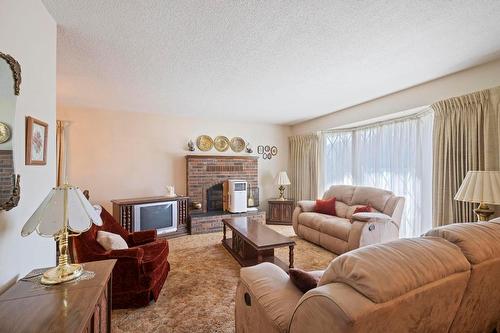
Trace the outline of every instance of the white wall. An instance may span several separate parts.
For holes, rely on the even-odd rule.
[[[329,129],[355,123],[369,119],[376,118],[398,112],[432,104],[437,101],[451,97],[458,96],[472,92],[493,87],[500,85],[500,59],[475,67],[441,78],[392,94],[361,104],[348,108],[311,120],[300,123],[293,126],[292,130],[294,134],[304,134],[316,131]]]
[[[191,152],[187,151],[187,141],[191,138],[194,142],[197,136],[204,134],[212,136],[223,135],[229,138],[239,136],[251,143],[256,154],[258,145],[274,145],[278,147],[278,155],[270,160],[259,159],[259,179],[261,208],[266,209],[265,200],[277,196],[277,188],[272,181],[278,172],[286,169],[288,162],[288,137],[291,133],[289,126],[283,126],[225,121],[217,121],[204,118],[196,118],[166,115],[157,113],[119,112],[103,110],[70,108],[58,106],[58,119],[71,122],[68,128],[69,153],[67,174],[69,182],[82,188],[90,190],[91,201],[99,203],[107,209],[111,207],[110,199],[161,195],[165,194],[165,185],[174,184],[177,194],[186,194],[186,165],[185,154],[204,154],[210,155],[235,154],[230,152],[220,153],[214,149],[205,153],[199,151]]]
[[[25,238],[21,237],[20,232],[24,224],[41,202],[55,182],[55,127],[56,69],[56,24],[39,0],[0,0],[0,51],[13,55],[22,66],[22,78],[21,93],[17,100],[17,107],[13,132],[14,158],[16,172],[21,175],[21,199],[19,206],[8,212],[0,212],[0,292],[4,290],[19,278],[34,268],[45,267],[55,264],[55,248],[53,239],[43,238],[35,234]],[[47,122],[49,126],[47,166],[24,166],[25,117],[29,115]]]

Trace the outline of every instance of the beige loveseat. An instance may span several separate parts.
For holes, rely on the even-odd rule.
[[[333,216],[314,212],[315,201],[299,201],[292,216],[293,227],[297,235],[307,240],[323,247],[334,253],[339,254],[367,245],[399,239],[399,228],[403,211],[405,199],[394,195],[391,191],[371,187],[342,185],[333,185],[325,193],[322,199],[336,198],[336,210],[337,216]],[[353,215],[355,208],[370,205],[374,210],[370,213],[358,213]]]
[[[476,333],[491,332],[500,322],[500,223],[483,222],[449,226],[433,230],[425,237],[399,240],[365,247],[343,254],[332,261],[322,276],[318,286],[304,294],[294,286],[285,272],[273,264],[267,263],[241,269],[240,280],[237,288],[235,316],[237,333],[250,332],[333,333],[376,332],[461,332]]]

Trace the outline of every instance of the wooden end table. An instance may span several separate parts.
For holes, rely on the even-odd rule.
[[[294,250],[295,242],[289,237],[283,235],[256,221],[251,221],[244,217],[223,219],[223,235],[222,244],[239,263],[242,267],[251,266],[264,262],[271,262],[281,267],[284,271],[288,272],[289,268],[293,268],[294,260]],[[274,249],[281,247],[289,247],[289,265],[274,256]],[[232,238],[226,238],[228,227],[232,232]]]
[[[292,225],[292,218],[293,212],[295,208],[295,203],[293,199],[286,199],[282,200],[278,199],[272,199],[268,201],[268,211],[269,209],[267,224],[288,225]]]

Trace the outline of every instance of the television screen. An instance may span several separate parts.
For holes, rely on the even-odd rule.
[[[176,212],[173,210],[177,208],[176,207],[175,202],[168,202],[170,203],[165,203],[153,205],[145,205],[138,207],[139,209],[140,230],[161,229],[170,228],[174,228],[176,224],[174,220],[176,217]]]

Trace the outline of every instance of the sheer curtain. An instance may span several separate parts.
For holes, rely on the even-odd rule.
[[[400,232],[400,237],[412,237],[417,236],[432,228],[432,142],[433,114],[430,108],[416,115],[396,120],[382,122],[367,126],[344,130],[334,130],[323,133],[324,181],[325,189],[334,184],[349,184],[371,186],[391,190],[397,195],[404,196],[406,200]]]

